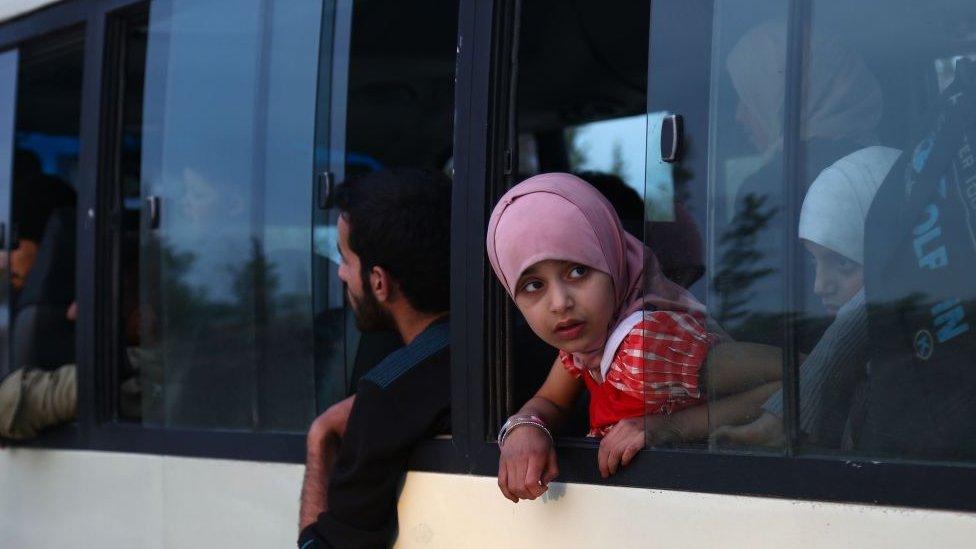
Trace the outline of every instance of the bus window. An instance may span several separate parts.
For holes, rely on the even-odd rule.
[[[15,115],[19,50],[14,49],[0,53],[0,81],[4,82],[0,88],[0,254],[9,257],[7,242],[10,226],[10,196],[12,184]],[[0,379],[4,378],[10,371],[9,341],[10,333],[10,290],[5,282],[0,287]],[[0,264],[0,278],[9,279],[9,262],[5,265]]]
[[[859,1],[854,14],[845,2],[815,0],[811,5],[808,58],[801,76],[806,93],[801,109],[811,114],[807,134],[843,145],[808,188],[801,188],[798,252],[813,258],[805,284],[814,288],[817,300],[800,303],[802,314],[833,317],[833,323],[799,371],[800,440],[809,448],[851,454],[972,460],[976,455],[976,378],[974,370],[976,287],[970,274],[976,265],[972,200],[976,193],[976,63],[976,7],[970,1],[942,0],[918,6],[910,2]],[[825,153],[814,138],[801,141],[801,156],[812,159]],[[868,28],[850,22],[881,13]]]
[[[74,362],[74,327],[68,311],[74,301],[74,213],[76,198],[79,123],[81,115],[82,34],[74,33],[60,40],[26,45],[21,49],[21,61],[17,92],[17,116],[11,213],[13,239],[10,256],[13,320],[12,360],[15,367],[33,366],[53,368]]]
[[[20,51],[20,66],[18,74],[11,205],[12,228],[9,254],[12,322],[11,357],[13,368],[35,367],[52,370],[75,361],[74,299],[75,277],[75,216],[83,54],[83,31],[74,31],[54,38],[25,44]]]
[[[425,10],[399,3],[302,1],[283,4],[220,2],[204,6],[180,0],[155,0],[140,10],[117,13],[119,44],[115,47],[119,86],[118,135],[112,139],[116,230],[117,292],[122,298],[116,312],[116,418],[165,427],[303,432],[317,413],[354,390],[356,378],[402,344],[393,332],[359,334],[335,270],[337,212],[330,205],[330,191],[345,179],[378,169],[397,167],[448,169],[452,152],[453,75],[458,6]]]
[[[761,323],[780,323],[783,307],[774,289],[767,307],[737,295],[725,301],[716,293],[716,284],[729,278],[723,269],[753,267],[735,255],[746,251],[743,244],[721,236],[729,231],[729,221],[715,215],[725,183],[715,184],[703,151],[720,138],[723,153],[732,158],[761,155],[742,148],[741,133],[703,132],[712,89],[705,84],[688,89],[687,83],[707,80],[709,60],[724,46],[712,44],[710,35],[691,37],[682,26],[656,33],[649,26],[655,21],[646,2],[625,3],[608,12],[595,3],[578,3],[570,7],[559,2],[523,4],[519,31],[517,98],[518,172],[509,183],[516,183],[535,173],[574,172],[593,186],[612,204],[627,235],[643,241],[642,300],[647,316],[632,322],[618,310],[620,325],[638,333],[655,333],[644,342],[680,341],[681,351],[643,347],[639,360],[623,342],[630,332],[608,331],[608,341],[622,345],[622,355],[604,352],[602,368],[580,373],[589,390],[582,393],[605,401],[594,404],[578,398],[576,417],[566,434],[600,434],[608,401],[645,424],[647,445],[677,444],[704,449],[712,431],[730,414],[738,421],[755,419],[763,402],[777,387],[782,376],[779,334]],[[557,353],[531,332],[522,316],[511,310],[509,361],[496,361],[510,370],[496,373],[496,383],[504,388],[494,406],[505,411],[498,419],[520,407],[539,388]],[[715,25],[738,28],[771,17],[785,24],[786,8],[776,2],[755,3],[755,10],[716,12]],[[672,126],[673,114],[683,114],[689,124],[677,164],[662,160],[662,141]],[[711,356],[709,350],[752,333],[740,345],[724,347],[722,355]],[[662,423],[672,416],[689,422],[680,426],[680,437]],[[661,55],[648,59],[648,51],[689,51],[689,56]],[[758,363],[756,367],[739,367],[737,352]],[[712,21],[707,11],[695,16],[706,29]],[[563,356],[563,365],[572,370],[580,365]],[[781,152],[775,147],[766,152],[770,160]],[[659,47],[657,35],[669,37]],[[740,147],[724,153],[726,146]]]
[[[454,80],[458,11],[458,2],[410,2],[378,1],[336,1],[333,41],[322,43],[322,70],[329,70],[320,91],[316,168],[321,192],[324,179],[337,183],[375,171],[396,168],[424,168],[443,171],[451,175],[454,99]],[[391,329],[360,332],[338,275],[337,232],[338,212],[325,200],[317,205],[314,220],[314,292],[316,371],[319,410],[355,392],[358,379],[391,352],[403,345],[398,334]],[[328,106],[325,117],[320,111]]]
[[[202,4],[178,0],[158,0],[148,4],[148,14],[120,14],[124,22],[116,62],[123,76],[114,153],[117,234],[118,290],[122,298],[117,311],[117,418],[155,426],[178,428],[302,432],[315,415],[310,266],[311,187],[317,61],[323,3],[319,0],[279,3],[221,1]]]
[[[684,137],[677,164],[656,175],[661,164],[649,154],[646,181],[651,190],[661,181],[680,197],[707,237],[704,301],[714,337],[704,377],[713,450],[815,452],[947,459],[972,458],[974,434],[971,317],[973,288],[965,273],[976,254],[969,225],[973,156],[970,146],[976,91],[970,58],[975,54],[976,11],[967,3],[948,0],[921,8],[908,3],[859,2],[852,4],[820,0],[792,13],[780,2],[751,1],[748,10],[713,1],[654,7],[651,51],[676,45],[707,50],[689,59],[710,59],[709,67],[680,62],[664,54],[650,59],[648,125],[651,141],[673,142],[657,112],[682,114]],[[696,42],[683,42],[666,25],[675,18],[701,22],[680,30]],[[693,89],[671,83],[692,81],[694,74],[708,75],[708,84]],[[869,17],[876,22],[870,29],[851,23]],[[889,36],[900,36],[897,48],[890,47]]]
[[[623,2],[608,11],[595,2],[567,3],[555,1],[524,2],[520,19],[516,108],[518,143],[517,166],[510,185],[544,172],[574,172],[595,186],[609,199],[622,218],[625,229],[638,238],[643,238],[643,185],[646,139],[647,44],[649,13],[648,2]],[[499,388],[494,405],[497,426],[526,402],[544,382],[557,351],[538,338],[506,297],[511,330],[508,360],[490,361],[496,369],[494,382]],[[579,400],[567,434],[582,435],[587,432],[586,398]]]
[[[42,429],[74,420],[77,400],[75,323],[77,316],[75,289],[76,249],[75,227],[84,35],[83,30],[75,29],[25,43],[19,49],[0,54],[0,66],[6,76],[0,94],[3,110],[0,114],[0,147],[5,148],[0,161],[0,259],[3,287],[0,291],[0,394],[0,438],[23,439],[35,437]]]

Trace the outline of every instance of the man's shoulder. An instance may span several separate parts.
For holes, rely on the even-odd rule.
[[[411,373],[428,365],[434,366],[438,365],[449,366],[449,351],[450,335],[448,322],[432,325],[419,335],[408,345],[393,352],[363,376],[363,380],[372,383],[382,389],[386,389]]]

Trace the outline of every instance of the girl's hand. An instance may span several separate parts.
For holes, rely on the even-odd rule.
[[[601,475],[604,479],[616,473],[621,466],[629,465],[632,459],[645,446],[645,417],[636,417],[624,419],[617,423],[601,441],[598,454],[598,464]]]
[[[498,485],[504,496],[515,503],[522,499],[534,500],[546,492],[549,483],[559,475],[555,451],[549,438],[539,429],[530,425],[522,425],[513,429],[502,444],[499,464]]]
[[[769,412],[764,412],[758,419],[748,424],[736,426],[722,426],[716,429],[711,436],[714,441],[721,446],[744,445],[762,445],[775,446],[784,444],[783,427],[782,420]]]

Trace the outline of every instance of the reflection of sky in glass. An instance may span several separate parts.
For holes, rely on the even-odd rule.
[[[644,190],[644,180],[646,121],[645,114],[621,118],[601,121],[578,126],[575,141],[576,147],[585,155],[585,161],[577,166],[572,166],[573,171],[585,171],[614,172],[614,147],[618,148],[623,167],[617,174],[630,186],[643,196]]]
[[[315,253],[327,258],[337,265],[341,264],[341,257],[337,249],[338,239],[338,233],[336,225],[321,225],[314,228],[314,249]]]
[[[596,171],[616,174],[622,178],[626,184],[638,192],[645,200],[646,215],[649,220],[663,221],[672,219],[673,184],[671,165],[662,162],[654,153],[647,157],[651,162],[645,162],[648,147],[653,153],[657,151],[661,121],[666,113],[650,113],[590,123],[576,127],[575,145],[585,158],[581,164],[572,166],[573,171]]]
[[[310,252],[312,156],[318,43],[321,0],[306,0],[269,4],[253,0],[217,0],[205,3],[173,0],[168,10],[156,9],[151,20],[145,103],[144,193],[163,196],[161,236],[173,247],[194,253],[197,258],[185,279],[217,299],[231,298],[228,275],[251,258],[253,240],[259,240],[279,276],[280,292],[307,294],[310,289],[309,260]]]

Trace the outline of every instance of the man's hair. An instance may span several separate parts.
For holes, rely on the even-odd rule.
[[[431,314],[449,310],[450,229],[451,180],[440,171],[417,169],[394,169],[373,173],[345,182],[337,188],[336,203],[349,226],[348,247],[360,258],[361,276],[368,292],[369,271],[375,266],[383,267],[398,283],[401,291],[414,309]]]

